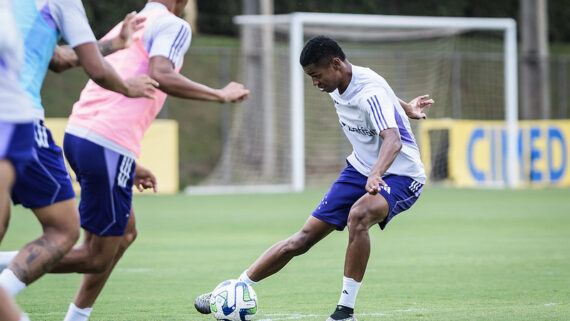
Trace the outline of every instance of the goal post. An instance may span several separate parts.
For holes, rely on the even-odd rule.
[[[346,26],[372,27],[402,29],[444,29],[486,31],[497,31],[503,34],[504,47],[503,52],[504,120],[506,124],[506,179],[505,186],[512,188],[517,187],[519,173],[517,157],[518,111],[516,22],[509,18],[473,18],[402,16],[349,14],[310,13],[291,13],[293,14],[266,16],[252,15],[236,16],[233,21],[239,25],[289,24],[290,107],[291,116],[291,186],[293,191],[302,191],[305,186],[305,129],[304,114],[305,108],[303,71],[298,62],[305,40],[304,28],[312,25],[341,27]]]
[[[515,187],[519,178],[517,84],[516,24],[513,19],[430,17],[312,13],[293,13],[282,15],[258,15],[236,16],[233,21],[240,26],[241,51],[233,58],[239,68],[241,81],[251,90],[249,99],[231,109],[231,124],[225,129],[228,135],[221,148],[221,156],[212,172],[198,184],[187,188],[186,192],[192,194],[233,193],[251,193],[301,191],[307,186],[330,185],[345,165],[344,158],[351,153],[351,146],[338,127],[338,119],[328,95],[309,89],[312,85],[299,64],[299,57],[305,42],[312,36],[323,34],[338,40],[351,63],[373,69],[385,78],[400,98],[407,100],[426,93],[431,95],[437,102],[428,112],[428,117],[438,121],[451,119],[455,129],[429,125],[428,121],[411,121],[422,152],[427,145],[430,150],[422,155],[430,181],[452,182],[461,170],[457,168],[457,158],[452,159],[448,155],[457,155],[457,121],[471,120],[494,127],[484,131],[468,153],[463,146],[463,155],[477,155],[474,166],[464,166],[479,175],[484,167],[493,162],[493,170],[476,177],[493,177],[492,181],[476,181],[476,186],[497,187]],[[431,128],[426,135],[424,128]]]

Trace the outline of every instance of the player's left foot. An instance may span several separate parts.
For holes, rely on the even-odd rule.
[[[197,297],[194,303],[194,305],[197,311],[203,314],[210,314],[211,312],[210,305],[210,301],[211,293],[207,293],[201,295]]]
[[[332,315],[326,320],[329,321],[357,321],[357,320],[354,316],[354,314],[353,309],[345,306],[339,305],[338,305],[336,309]]]

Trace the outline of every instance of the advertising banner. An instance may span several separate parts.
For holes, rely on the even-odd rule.
[[[473,187],[477,186],[500,187],[505,186],[507,169],[511,165],[506,161],[507,140],[505,123],[501,121],[490,121],[448,120],[443,123],[436,120],[434,124],[428,124],[428,128],[421,131],[420,139],[422,146],[422,153],[433,154],[421,139],[426,138],[429,144],[429,128],[445,129],[449,130],[449,146],[447,162],[449,173],[448,179],[455,185],[460,186]],[[549,120],[547,121],[520,121],[517,139],[517,158],[519,170],[519,187],[538,186],[570,186],[570,164],[569,155],[570,129],[570,120]]]

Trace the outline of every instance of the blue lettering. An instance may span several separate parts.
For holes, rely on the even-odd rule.
[[[556,181],[561,179],[566,169],[567,157],[566,143],[562,133],[559,128],[549,128],[548,133],[548,163],[550,174],[550,181]],[[559,142],[562,154],[561,164],[559,168],[554,168],[553,151],[553,146],[555,139]]]
[[[541,158],[541,153],[539,149],[534,145],[535,139],[540,138],[540,128],[530,128],[530,139],[529,143],[530,147],[530,181],[542,181],[542,173],[535,168],[535,162]]]
[[[495,152],[495,131],[494,129],[490,129],[490,140],[491,138],[490,145],[490,158],[491,174],[492,180],[495,181],[496,179],[496,170],[495,161],[496,157]]]
[[[507,159],[507,134],[505,129],[500,130],[501,140],[501,168],[502,178],[503,182],[507,182],[507,165],[506,167]]]
[[[526,181],[525,168],[525,158],[523,154],[523,143],[524,137],[523,130],[519,128],[518,139],[518,143],[517,147],[518,151],[519,169],[519,177],[522,181]]]
[[[481,182],[485,181],[485,176],[484,172],[479,170],[475,168],[474,159],[474,154],[473,152],[476,141],[484,138],[484,130],[481,128],[476,128],[473,132],[469,141],[467,153],[468,163],[471,174],[475,180]]]

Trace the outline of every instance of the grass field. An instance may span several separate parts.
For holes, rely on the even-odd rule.
[[[371,230],[372,252],[366,275],[357,300],[356,310],[359,321],[382,320],[570,320],[570,189],[561,189],[508,191],[428,188],[414,207],[391,222],[383,233],[377,227]],[[196,296],[211,289],[220,281],[238,276],[267,247],[297,231],[320,200],[325,190],[313,190],[300,194],[266,195],[136,197],[134,201],[140,236],[120,262],[95,306],[90,320],[213,320],[194,311],[192,303]],[[256,320],[325,320],[337,303],[341,285],[344,256],[348,232],[335,232],[304,255],[295,259],[279,273],[255,286],[261,304]],[[66,275],[47,275],[20,294],[16,300],[33,320],[62,320],[80,280],[80,274]],[[8,233],[0,249],[13,250],[40,233],[40,228],[32,215],[21,208],[15,208]]]

